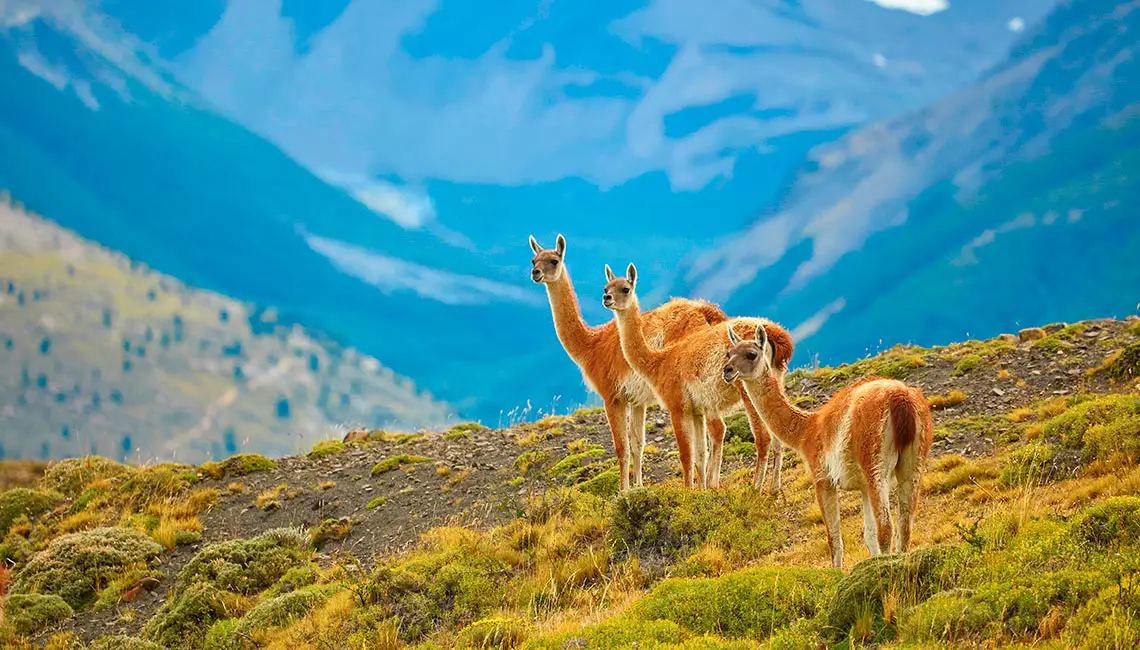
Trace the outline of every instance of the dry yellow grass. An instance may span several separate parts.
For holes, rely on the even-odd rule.
[[[927,399],[931,409],[935,410],[939,410],[955,406],[964,402],[968,397],[966,393],[960,390],[955,389],[950,391],[944,395],[935,395]]]

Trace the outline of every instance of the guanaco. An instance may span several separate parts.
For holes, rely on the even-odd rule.
[[[641,313],[636,292],[637,269],[631,262],[624,277],[615,276],[609,265],[605,265],[606,283],[603,292],[603,305],[615,313],[622,353],[631,366],[648,381],[659,401],[669,412],[678,446],[684,486],[718,487],[722,456],[723,430],[708,432],[713,446],[709,455],[705,441],[705,422],[718,422],[744,404],[745,395],[741,388],[726,384],[721,380],[721,363],[730,343],[720,323],[702,327],[658,349],[650,345],[646,335],[646,317]],[[765,330],[772,341],[773,367],[786,369],[794,348],[791,336],[784,328],[766,319],[737,317],[726,320],[728,329],[739,329],[750,337],[756,329]],[[748,410],[757,452],[757,468],[754,474],[754,486],[759,487],[764,475],[771,436],[756,412]],[[777,449],[777,467],[782,466],[782,449]]]
[[[825,521],[833,568],[842,568],[844,554],[837,489],[861,491],[864,517],[864,541],[872,556],[880,555],[890,542],[893,552],[904,552],[909,548],[913,519],[919,498],[921,471],[932,443],[933,419],[922,390],[893,379],[870,377],[838,391],[826,404],[814,411],[801,410],[787,397],[782,377],[772,370],[766,350],[770,342],[763,328],[757,330],[753,339],[744,339],[729,327],[724,328],[733,345],[726,355],[722,372],[725,385],[739,382],[773,434],[800,454],[814,483],[817,502]],[[897,484],[898,502],[897,532],[893,530],[890,509],[891,483]]]
[[[601,396],[620,468],[619,490],[625,491],[632,485],[641,486],[643,482],[642,465],[645,442],[645,410],[656,401],[649,383],[630,368],[623,355],[616,325],[611,321],[596,327],[588,326],[582,317],[578,300],[565,263],[566,239],[558,233],[554,249],[543,249],[532,235],[529,240],[533,252],[531,276],[533,282],[545,285],[550,303],[556,334],[564,349],[580,370],[587,387]],[[646,330],[650,345],[657,347],[678,339],[688,332],[727,320],[727,315],[718,307],[705,301],[674,298],[645,314]],[[709,435],[724,435],[723,420],[708,422]]]

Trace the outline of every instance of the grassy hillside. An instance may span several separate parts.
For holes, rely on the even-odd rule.
[[[874,373],[921,384],[936,409],[936,433],[915,528],[916,548],[906,555],[867,559],[857,494],[842,496],[845,571],[830,570],[823,528],[805,471],[789,453],[782,496],[750,488],[753,447],[743,420],[731,419],[723,490],[683,491],[666,416],[651,411],[646,487],[619,496],[604,417],[590,410],[496,431],[471,424],[422,435],[370,431],[363,442],[322,441],[304,455],[273,460],[247,454],[204,465],[122,465],[92,456],[41,466],[9,462],[0,469],[8,490],[0,494],[1,591],[6,591],[0,635],[12,649],[435,648],[672,648],[1033,647],[1132,648],[1140,641],[1140,346],[1140,321],[1107,320],[1046,327],[1046,338],[1019,344],[1014,336],[929,349],[899,347],[851,365],[790,373],[788,387],[797,402],[816,405],[843,384]]]
[[[213,293],[196,290],[147,269],[15,207],[0,201],[0,421],[0,457],[58,458],[90,454],[135,461],[170,460],[201,462],[250,449],[279,456],[305,449],[332,427],[348,422],[374,425],[445,421],[450,410],[367,356],[319,340],[303,329],[276,326],[273,314]]]

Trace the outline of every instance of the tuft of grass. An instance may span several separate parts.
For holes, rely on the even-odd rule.
[[[549,452],[538,450],[533,450],[524,453],[517,457],[514,463],[514,467],[523,474],[527,474],[534,468],[547,463],[551,460]]]
[[[972,371],[981,365],[984,361],[983,357],[977,354],[967,354],[959,359],[952,372],[952,376],[962,376]]]
[[[529,626],[523,621],[513,618],[497,617],[478,620],[462,629],[456,636],[456,648],[460,649],[483,650],[513,650],[521,646],[528,637],[529,633]]]
[[[281,507],[280,499],[289,487],[287,483],[281,483],[258,494],[255,500],[255,506],[264,511],[274,510]]]
[[[935,395],[927,399],[931,409],[935,410],[939,410],[952,407],[962,403],[967,399],[967,394],[960,390],[954,389],[943,395]]]
[[[36,490],[21,487],[17,487],[0,493],[0,540],[6,535],[16,520],[21,518],[32,519],[46,513],[64,499],[59,493]]]
[[[246,490],[246,486],[242,483],[238,482],[232,482],[227,485],[227,490],[229,494],[233,495],[237,495],[244,494]]]
[[[477,433],[488,429],[479,422],[463,422],[450,427],[443,437],[446,439],[469,438],[472,433]]]
[[[317,459],[322,458],[343,452],[347,447],[345,443],[340,440],[332,439],[321,441],[315,444],[306,456],[311,459]]]
[[[1135,342],[1122,349],[1105,369],[1105,376],[1112,381],[1126,383],[1140,376],[1140,342]]]
[[[336,487],[336,482],[331,480],[326,480],[317,484],[316,489],[319,491],[326,491],[332,489]]]
[[[375,430],[370,432],[368,440],[395,444],[400,445],[412,443],[420,440],[425,437],[423,433],[397,433],[380,430]]]
[[[604,407],[585,407],[575,410],[571,415],[576,418],[600,414],[604,413]]]
[[[343,540],[351,531],[355,523],[350,517],[343,517],[338,519],[325,519],[315,528],[310,532],[310,542],[314,548],[319,548],[329,541],[336,541]]]
[[[259,454],[246,453],[236,455],[220,462],[206,462],[198,468],[207,475],[219,480],[227,476],[242,476],[257,472],[268,471],[277,468],[277,463]]]
[[[1000,473],[998,466],[993,462],[968,460],[959,456],[943,456],[923,477],[923,491],[932,494],[941,494],[951,492],[962,486],[990,480],[998,477]]]
[[[404,454],[399,454],[385,459],[376,464],[370,472],[371,476],[378,476],[401,466],[410,465],[426,462],[432,459],[423,456]]]
[[[367,509],[376,509],[385,505],[387,501],[387,496],[381,495],[370,500],[366,506]]]

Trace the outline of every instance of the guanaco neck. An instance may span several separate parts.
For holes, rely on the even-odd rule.
[[[641,374],[647,376],[654,376],[663,356],[662,352],[650,348],[645,337],[643,320],[638,301],[635,296],[627,309],[615,311],[622,351],[630,365]]]
[[[561,275],[557,281],[545,284],[551,308],[556,334],[566,351],[575,361],[579,361],[588,355],[594,339],[594,331],[586,324],[581,315],[580,306],[567,268],[563,267]]]
[[[766,426],[784,443],[802,452],[804,448],[806,432],[811,413],[799,408],[791,402],[784,389],[781,373],[769,371],[759,378],[742,381],[745,390],[755,406]]]

